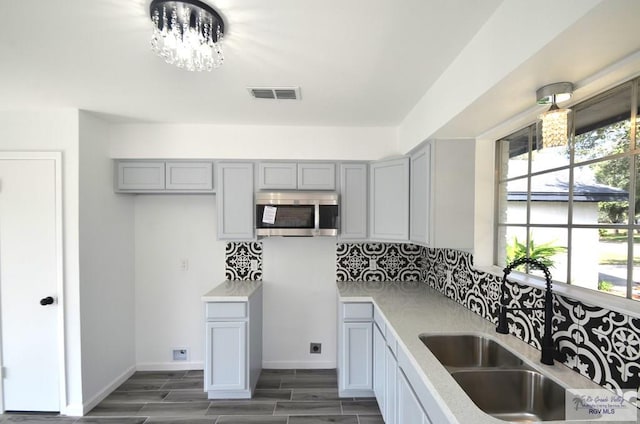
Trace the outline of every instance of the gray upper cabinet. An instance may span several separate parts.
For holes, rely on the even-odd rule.
[[[335,164],[331,163],[299,163],[297,167],[297,188],[301,190],[335,190]]]
[[[254,184],[253,163],[220,162],[217,166],[217,214],[218,228],[217,237],[221,240],[254,240]]]
[[[288,162],[260,162],[258,166],[258,188],[261,190],[329,190],[335,190],[335,164],[331,163],[316,163],[310,162],[306,163]]]
[[[369,191],[370,197],[369,218],[370,236],[371,240],[395,241],[407,241],[409,237],[409,157],[374,162],[370,164],[369,181]]]
[[[115,175],[115,191],[126,193],[214,193],[213,169],[213,161],[174,160],[170,161],[158,160],[116,160],[114,165]]]
[[[115,180],[116,186],[116,190],[123,191],[140,191],[163,190],[165,187],[165,165],[164,161],[117,161],[115,166],[116,176]]]
[[[165,174],[166,178],[165,187],[168,190],[183,190],[187,191],[194,190],[213,190],[213,162],[202,162],[172,161],[165,163]]]
[[[411,155],[410,172],[410,238],[412,242],[422,243],[428,245],[430,244],[430,226],[431,220],[430,207],[432,202],[430,198],[431,190],[431,144],[427,144]]]
[[[473,249],[474,236],[474,203],[475,145],[474,140],[455,139],[457,140],[430,140],[411,156],[411,241],[431,247],[438,248]]]
[[[297,164],[294,162],[259,162],[258,189],[271,189],[278,190],[297,189]]]
[[[340,214],[341,218],[340,233],[341,238],[347,240],[357,240],[366,239],[367,235],[367,164],[361,163],[346,164],[340,164]]]

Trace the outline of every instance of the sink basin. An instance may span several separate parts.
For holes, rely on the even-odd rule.
[[[473,335],[423,335],[419,338],[426,346],[446,368],[468,368],[505,367],[514,368],[525,367],[524,362],[518,357],[493,340],[484,337]]]
[[[542,374],[535,371],[520,369],[509,370],[505,369],[478,369],[452,372],[451,375],[477,406],[485,412],[497,418],[507,421],[523,422],[557,420],[565,420],[565,389]]]

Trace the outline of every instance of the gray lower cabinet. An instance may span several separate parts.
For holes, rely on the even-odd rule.
[[[376,323],[374,323],[373,328],[373,385],[375,397],[382,415],[384,418],[386,415],[386,363],[386,342],[382,331]]]
[[[340,397],[373,397],[373,307],[372,303],[339,303],[339,310],[338,363],[338,388]]]
[[[369,175],[369,225],[370,229],[369,233],[371,240],[388,241],[407,241],[409,237],[409,157],[374,162],[370,164]]]
[[[341,219],[340,228],[340,238],[344,240],[362,240],[367,238],[367,216],[368,214],[367,195],[368,190],[367,185],[367,164],[361,163],[345,163],[340,165],[340,215]]]
[[[219,162],[217,166],[218,173],[217,175],[218,187],[216,200],[217,204],[217,220],[218,226],[217,237],[221,240],[254,240],[254,202],[253,163]]]
[[[404,424],[430,424],[430,422],[410,384],[401,369],[398,373],[397,386],[397,398],[398,402],[397,407],[397,422]]]
[[[262,288],[245,302],[205,302],[206,318],[204,387],[209,399],[250,399],[255,388],[261,369],[262,355]]]

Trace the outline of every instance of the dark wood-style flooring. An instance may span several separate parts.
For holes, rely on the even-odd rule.
[[[161,371],[137,372],[84,417],[78,418],[47,414],[11,413],[0,415],[0,424],[18,423],[25,424],[39,423],[60,424],[231,424],[322,424],[329,423],[352,424],[383,424],[375,399],[338,398],[336,369],[326,370],[262,370],[253,400],[208,400],[203,389],[203,375],[201,370],[187,371]]]

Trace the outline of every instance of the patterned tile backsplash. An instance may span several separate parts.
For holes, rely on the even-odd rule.
[[[472,254],[451,249],[434,249],[408,244],[365,243],[361,244],[337,243],[337,281],[424,281],[430,286],[488,320],[497,324],[501,277],[479,271],[474,268]],[[562,296],[554,293],[554,338],[557,349],[557,360],[600,385],[615,390],[638,390],[640,386],[640,319],[629,316]],[[544,325],[543,311],[522,312],[517,311],[508,314],[509,330],[511,334],[539,349]],[[544,303],[544,292],[536,288],[507,281],[507,301],[510,306],[531,307],[542,307]],[[373,269],[370,259],[375,259],[377,269]]]
[[[225,278],[228,280],[239,280],[262,281],[262,256],[263,248],[261,242],[227,242],[225,250]],[[255,270],[252,270],[252,261],[256,261],[256,265]]]

